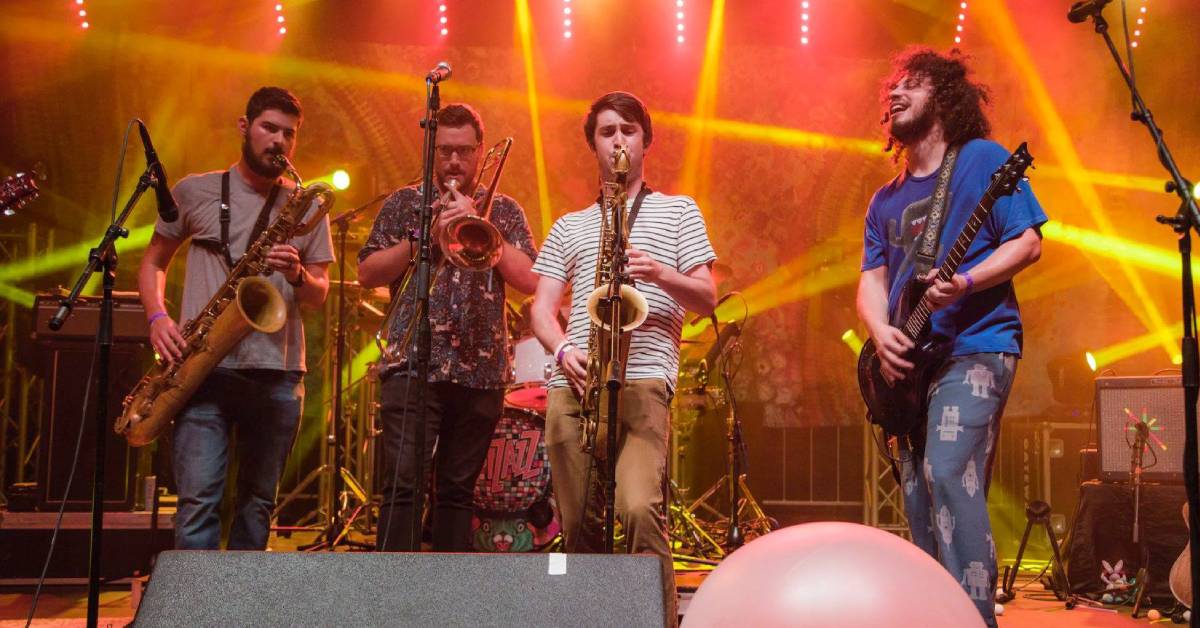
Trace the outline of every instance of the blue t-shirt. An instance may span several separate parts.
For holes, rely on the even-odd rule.
[[[893,317],[903,291],[912,278],[918,239],[923,230],[937,180],[937,172],[923,178],[903,173],[876,192],[869,206],[865,223],[862,272],[886,265],[889,289],[889,318]],[[953,340],[952,355],[957,356],[983,352],[1021,353],[1022,329],[1018,305],[1012,282],[1007,281],[988,289],[972,293],[931,316],[932,334],[944,340]],[[940,265],[988,187],[993,173],[1008,159],[1010,152],[991,140],[976,139],[966,143],[960,150],[951,180],[946,212],[935,268]],[[977,265],[1003,243],[1045,223],[1047,218],[1027,182],[1021,182],[1017,194],[997,199],[991,213],[980,229],[958,270],[961,274]]]

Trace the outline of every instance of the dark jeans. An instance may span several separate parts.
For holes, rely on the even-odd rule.
[[[271,513],[276,499],[278,482],[297,433],[303,400],[303,373],[296,371],[216,368],[206,379],[175,422],[173,436],[174,469],[179,496],[175,525],[175,545],[177,549],[218,549],[220,540],[220,506],[224,491],[227,472],[231,430],[237,425],[236,452],[239,461],[233,523],[227,549],[262,550],[267,546]]]
[[[412,534],[414,483],[418,461],[416,441],[419,420],[425,421],[426,468],[421,480],[426,480],[433,468],[433,551],[470,551],[475,486],[503,408],[504,390],[477,389],[446,382],[429,383],[425,412],[419,412],[415,402],[415,384],[405,371],[384,378],[381,389],[383,432],[382,500],[376,548],[385,551],[417,551],[421,540]]]

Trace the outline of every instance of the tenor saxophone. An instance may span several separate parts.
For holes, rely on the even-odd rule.
[[[228,279],[195,318],[186,323],[181,333],[186,343],[182,358],[172,363],[160,359],[125,398],[122,412],[113,429],[135,447],[151,443],[164,431],[211,372],[228,353],[252,331],[272,333],[282,328],[287,319],[287,305],[278,290],[262,274],[270,272],[265,258],[272,247],[311,232],[335,203],[331,187],[321,182],[305,187],[287,158],[279,155],[275,159],[296,182],[296,187],[274,221],[247,249],[245,254],[231,271]],[[319,206],[309,221],[301,222],[315,200]]]
[[[588,297],[587,310],[591,321],[587,354],[587,373],[581,403],[580,448],[598,459],[607,459],[607,450],[603,445],[607,437],[607,424],[601,412],[601,399],[608,377],[607,368],[614,354],[622,365],[626,362],[631,332],[645,322],[649,308],[644,297],[624,275],[624,261],[630,226],[627,220],[620,219],[626,216],[626,176],[629,168],[628,155],[623,148],[618,147],[613,156],[613,168],[616,182],[602,182],[600,207],[601,217],[600,244],[597,259],[593,290]],[[621,321],[612,321],[611,303],[619,299]],[[614,288],[618,276],[622,279],[619,283],[619,290]]]

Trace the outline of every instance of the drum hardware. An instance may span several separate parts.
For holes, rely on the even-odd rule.
[[[723,326],[712,316],[713,327],[718,335],[692,375],[701,385],[690,389],[681,389],[679,411],[706,407],[709,402],[726,407],[726,458],[727,472],[695,500],[680,510],[688,516],[682,518],[681,525],[690,525],[693,520],[709,531],[711,536],[721,538],[723,551],[733,551],[747,540],[767,533],[779,527],[778,522],[766,514],[746,483],[745,464],[746,452],[733,384],[737,366],[736,359],[740,351],[740,337],[744,323],[730,322]],[[709,385],[713,373],[720,373],[720,386]],[[712,518],[707,520],[697,517],[700,513]],[[711,503],[721,497],[725,503]],[[679,434],[684,440],[691,434]],[[721,298],[722,302],[737,292]]]
[[[330,227],[337,230],[338,254],[338,280],[330,280],[331,288],[337,287],[332,312],[326,311],[327,336],[333,343],[333,350],[329,352],[328,370],[333,379],[326,434],[322,444],[321,464],[310,472],[276,507],[272,519],[314,482],[318,482],[318,507],[300,520],[302,524],[312,520],[325,522],[317,542],[298,548],[302,550],[332,550],[341,545],[362,549],[373,549],[371,545],[349,538],[350,531],[358,524],[369,531],[372,516],[377,508],[372,499],[372,482],[375,428],[375,376],[371,366],[356,380],[353,372],[343,379],[342,372],[347,360],[345,353],[351,313],[358,313],[358,307],[349,306],[347,296],[359,307],[371,307],[368,300],[377,295],[377,291],[365,289],[356,281],[346,279],[346,254],[348,234],[352,222],[389,195],[382,193],[363,205],[330,219]],[[344,406],[346,392],[360,383],[358,403],[351,403],[348,411]],[[358,504],[351,510],[351,503]]]

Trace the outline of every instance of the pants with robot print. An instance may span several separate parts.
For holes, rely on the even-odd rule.
[[[929,391],[929,408],[924,434],[913,434],[911,445],[901,438],[900,471],[906,512],[914,543],[938,560],[963,587],[989,626],[996,626],[993,594],[997,580],[996,555],[987,508],[987,495],[1001,415],[1012,385],[1017,359],[1013,354],[980,353],[951,358],[938,373]]]

